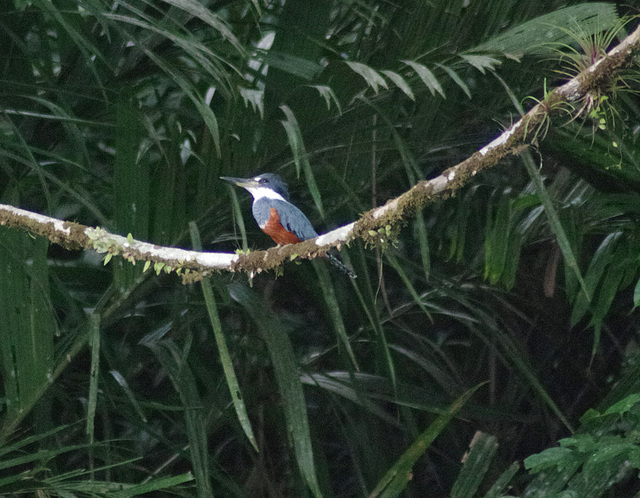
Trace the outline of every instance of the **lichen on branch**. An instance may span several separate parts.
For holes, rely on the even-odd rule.
[[[60,220],[7,205],[0,205],[0,224],[28,231],[69,249],[92,249],[111,257],[122,256],[133,264],[143,261],[145,269],[153,267],[156,272],[176,272],[182,275],[185,282],[197,280],[214,271],[244,271],[252,274],[275,269],[287,262],[299,258],[312,259],[335,247],[359,239],[370,245],[385,245],[393,242],[401,226],[427,204],[445,198],[467,183],[479,172],[495,165],[508,156],[516,155],[538,139],[542,127],[547,126],[551,117],[571,109],[579,108],[578,113],[589,112],[591,102],[600,102],[618,73],[632,63],[634,54],[640,46],[640,25],[617,46],[564,84],[549,92],[521,118],[490,143],[466,159],[432,179],[419,182],[406,192],[383,205],[365,213],[356,221],[318,237],[295,244],[242,254],[191,251],[172,247],[164,247],[136,240],[131,234],[127,237],[110,233],[103,229]],[[583,102],[581,108],[572,104]]]

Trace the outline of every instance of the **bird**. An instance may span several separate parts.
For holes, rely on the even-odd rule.
[[[261,230],[272,238],[277,245],[294,244],[309,239],[317,237],[318,235],[312,224],[300,209],[290,202],[287,184],[280,176],[274,173],[266,173],[250,178],[219,177],[223,180],[230,182],[247,190],[253,196],[252,213],[254,218]],[[331,254],[327,253],[325,257],[343,273],[355,279],[355,273],[344,265],[341,261]]]

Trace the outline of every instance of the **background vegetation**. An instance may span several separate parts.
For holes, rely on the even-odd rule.
[[[3,397],[0,431],[0,492],[58,496],[209,495],[230,496],[631,496],[639,491],[640,370],[634,290],[640,261],[640,151],[635,73],[628,72],[596,99],[568,108],[567,119],[538,132],[538,147],[475,177],[472,184],[423,211],[382,249],[353,244],[341,253],[359,275],[353,282],[320,261],[287,264],[280,275],[214,275],[201,284],[183,285],[175,275],[157,275],[114,258],[106,267],[97,254],[68,251],[17,230],[0,226],[0,323]],[[218,251],[271,246],[249,217],[249,197],[217,179],[275,170],[289,180],[293,197],[321,231],[347,222],[461,160],[490,141],[548,89],[584,68],[627,33],[622,17],[634,11],[609,3],[434,0],[430,1],[264,0],[0,0],[0,202],[161,244]]]

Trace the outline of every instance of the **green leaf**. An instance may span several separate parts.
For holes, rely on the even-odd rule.
[[[141,47],[147,56],[159,67],[170,76],[175,83],[181,88],[184,93],[192,102],[204,120],[213,139],[218,157],[221,155],[220,142],[220,135],[218,121],[213,111],[206,101],[201,97],[191,81],[180,71],[172,64],[158,56],[151,50],[143,46]]]
[[[493,57],[481,55],[460,54],[460,57],[466,62],[477,69],[483,74],[487,71],[485,70],[494,71],[496,66],[501,65],[501,61]]]
[[[425,452],[440,433],[448,426],[450,422],[480,386],[477,386],[464,394],[454,401],[447,411],[441,415],[425,430],[416,438],[412,444],[386,473],[369,496],[373,498],[381,497],[388,498],[399,496],[411,479],[411,472],[416,462]]]
[[[433,322],[433,319],[430,312],[423,301],[400,264],[394,256],[387,252],[386,255],[387,259],[396,271],[401,279],[408,292],[412,296],[413,300],[418,306],[425,314],[430,321]]]
[[[397,421],[391,416],[372,398],[376,397],[375,393],[366,392],[364,383],[375,376],[353,372],[332,372],[328,374],[314,373],[301,375],[301,382],[305,384],[311,385],[348,400],[362,407],[369,413],[379,418],[388,424],[394,426],[398,426]],[[401,402],[394,396],[388,396],[389,389],[386,389],[385,401],[390,398],[399,403]],[[385,379],[375,377],[379,382],[389,384]]]
[[[209,458],[207,434],[204,411],[196,383],[190,368],[186,361],[186,357],[189,349],[189,342],[183,351],[179,350],[175,343],[165,339],[156,343],[150,342],[146,344],[153,352],[166,369],[183,405],[185,425],[189,444],[188,449],[195,478],[199,497],[204,498],[212,496],[212,488],[209,473]]]
[[[121,491],[115,491],[109,494],[108,497],[119,498],[126,498],[134,496],[138,496],[155,491],[164,490],[170,491],[170,488],[173,488],[181,484],[192,481],[195,478],[191,472],[187,472],[179,475],[155,478],[147,482],[130,486],[124,486],[121,484],[117,483],[118,487],[125,488]]]
[[[370,67],[362,63],[349,61],[344,62],[355,72],[364,78],[368,86],[372,88],[377,95],[380,87],[388,88],[387,82],[384,79],[377,71]]]
[[[436,66],[440,68],[446,72],[451,78],[463,91],[470,100],[471,98],[471,94],[470,90],[467,85],[453,69],[446,65],[437,63]]]
[[[242,251],[247,252],[249,248],[245,224],[237,194],[235,189],[232,185],[228,185],[227,188],[231,202],[232,210],[234,217],[236,223],[242,240]],[[190,224],[190,230],[191,228],[191,222]]]
[[[230,42],[232,46],[236,49],[240,56],[245,56],[246,53],[243,45],[227,25],[223,19],[210,9],[206,7],[196,0],[161,0],[164,2],[174,6],[183,10],[202,20],[212,28],[220,33],[224,39]]]
[[[640,281],[639,279],[635,286],[633,296],[633,301],[634,305],[632,311],[640,305]]]
[[[0,325],[0,348],[2,362],[5,403],[5,415],[2,431],[5,436],[13,431],[18,422],[27,416],[51,384],[54,361],[54,337],[57,323],[50,300],[49,279],[47,260],[48,242],[42,238],[32,238],[29,234],[0,225]]]
[[[416,214],[416,225],[418,236],[418,240],[420,247],[421,258],[425,279],[428,280],[431,272],[431,267],[430,250],[428,240],[428,232],[422,211],[418,211]]]
[[[397,380],[396,369],[390,347],[385,333],[385,329],[382,322],[381,310],[377,302],[377,297],[370,279],[368,270],[363,264],[361,268],[362,276],[358,280],[358,285],[353,285],[352,287],[367,318],[369,325],[373,331],[375,348],[376,364],[382,365],[382,367],[388,374],[394,389],[397,385]],[[357,247],[360,251],[358,261],[364,262],[364,250],[361,244]],[[359,290],[361,285],[363,290]]]
[[[91,359],[90,380],[89,393],[87,403],[87,414],[86,433],[89,437],[89,442],[94,443],[94,426],[97,401],[99,378],[100,346],[100,323],[101,319],[100,315],[94,313],[89,316],[88,322],[89,328],[88,333],[91,350]]]
[[[405,139],[398,132],[392,120],[382,108],[373,101],[362,95],[358,98],[371,107],[384,122],[388,130],[391,134],[395,145],[402,159],[402,163],[405,169],[406,174],[410,184],[415,184],[417,176],[421,174],[421,170],[419,168]]]
[[[599,332],[606,316],[609,311],[614,300],[620,291],[621,285],[626,275],[627,269],[617,261],[610,267],[604,276],[600,285],[597,296],[592,304],[592,316],[589,325],[594,327],[597,333],[596,340],[599,340]]]
[[[328,274],[328,268],[320,262],[314,260],[312,263],[318,277],[319,283],[329,316],[330,317],[339,340],[344,346],[355,370],[359,370],[358,364],[350,342],[344,322],[342,318],[340,307],[333,284]]]
[[[258,452],[259,450],[251,425],[241,391],[233,365],[233,361],[230,355],[223,330],[218,311],[218,307],[216,302],[211,284],[210,277],[206,277],[201,282],[201,286],[210,321],[218,349],[226,380],[238,419],[247,437],[256,451]],[[195,223],[190,221],[189,226],[192,244],[195,250],[202,251],[202,246],[199,232]]]
[[[527,171],[535,186],[545,211],[551,229],[555,235],[558,244],[564,257],[565,262],[569,268],[573,271],[587,300],[591,301],[591,295],[588,290],[580,271],[577,261],[570,242],[560,221],[557,211],[545,186],[540,173],[534,162],[530,152],[526,150],[520,155]]]
[[[444,99],[445,97],[444,92],[440,84],[437,79],[431,71],[425,66],[421,64],[414,61],[404,60],[402,62],[408,65],[414,70],[430,91],[433,96],[436,93],[440,94]]]
[[[483,498],[501,498],[506,496],[505,490],[508,488],[509,484],[513,477],[517,474],[520,469],[520,465],[518,462],[514,462],[503,472]]]
[[[287,121],[281,121],[285,129],[294,158],[298,173],[303,170],[307,184],[313,199],[321,217],[324,218],[324,212],[321,195],[318,188],[304,143],[301,130],[293,112],[286,104],[279,107],[284,113],[287,118]]]
[[[497,197],[497,207],[495,210],[495,215],[491,221],[487,223],[487,233],[485,241],[485,276],[491,284],[496,284],[501,280],[507,262],[507,256],[512,253],[509,249],[509,244],[511,239],[512,225],[511,221],[512,213],[511,205],[512,203],[509,195],[502,194]],[[490,212],[489,217],[494,215]]]
[[[580,422],[584,424],[585,423],[591,420],[598,419],[596,418],[602,417],[602,414],[598,411],[594,409],[590,408],[580,417]]]
[[[323,66],[315,61],[289,53],[281,52],[272,49],[263,54],[263,59],[266,64],[307,81],[313,81],[322,70]]]
[[[3,443],[0,447],[0,457],[4,457],[13,452],[21,452],[26,451],[25,448],[30,445],[39,442],[72,426],[70,425],[61,425],[48,431],[21,438],[14,441],[8,441],[3,438]],[[10,467],[4,464],[5,460],[1,460],[2,469]]]
[[[604,413],[604,415],[615,414],[623,415],[640,402],[640,393],[636,393],[628,396],[616,403],[609,407]]]
[[[524,467],[534,473],[550,468],[555,467],[561,470],[568,466],[575,465],[576,461],[574,453],[571,449],[563,447],[556,447],[547,449],[540,453],[525,458],[524,463]]]
[[[471,207],[478,190],[478,186],[473,186],[464,193],[461,201],[459,209],[456,210],[455,216],[456,218],[453,224],[454,230],[451,236],[448,258],[454,258],[458,262],[462,261],[465,253],[465,247],[469,231],[468,229],[470,218],[474,211]]]
[[[255,113],[256,109],[259,113],[261,118],[264,119],[264,90],[251,89],[243,87],[239,87],[238,89],[246,108],[249,104]]]
[[[119,95],[116,111],[116,118],[117,130],[114,175],[115,218],[116,230],[122,235],[130,233],[135,235],[138,240],[148,240],[149,233],[150,199],[150,174],[148,162],[138,157],[144,131],[139,110],[133,96],[124,92]],[[143,269],[119,258],[113,263],[114,283],[119,292],[123,294],[129,291],[141,274]],[[109,254],[105,258],[105,266],[111,259]]]
[[[469,449],[465,456],[462,469],[451,490],[450,496],[453,498],[463,498],[476,496],[477,491],[482,481],[487,473],[492,462],[498,447],[498,441],[496,437],[478,431],[474,436]]]
[[[275,316],[267,312],[269,306],[260,300],[255,292],[240,284],[234,283],[229,285],[229,291],[233,299],[237,301],[246,311],[259,329],[269,351],[280,393],[287,427],[295,452],[297,462],[306,482],[314,496],[318,498],[322,496],[317,478],[316,469],[314,461],[309,424],[298,366],[291,343],[286,331],[288,327]]]
[[[415,101],[415,96],[409,85],[407,83],[398,73],[388,70],[382,70],[381,72],[386,76],[401,90],[407,95],[410,99]]]
[[[606,269],[617,259],[615,248],[622,235],[620,231],[608,235],[600,245],[594,254],[591,260],[585,276],[586,293],[579,293],[576,297],[571,316],[571,326],[575,326],[583,317],[590,308],[592,302],[586,297],[595,295],[597,289],[602,279]]]
[[[338,98],[331,87],[324,85],[308,85],[309,87],[317,90],[324,99],[327,106],[327,110],[331,110],[331,102],[333,101],[337,108],[340,115],[342,114],[342,108],[340,102]]]
[[[572,43],[571,30],[578,26],[581,37],[588,37],[613,27],[618,19],[615,5],[605,2],[598,3],[584,3],[560,9],[536,18],[509,29],[503,33],[475,47],[473,51],[484,52],[499,52],[516,57],[526,54],[548,54],[557,49],[559,45]]]

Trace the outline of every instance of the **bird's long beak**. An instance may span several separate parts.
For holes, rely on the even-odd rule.
[[[248,188],[257,186],[257,182],[253,179],[251,178],[247,178],[223,177],[219,177],[222,179],[226,181],[228,181],[237,185],[244,188]]]

